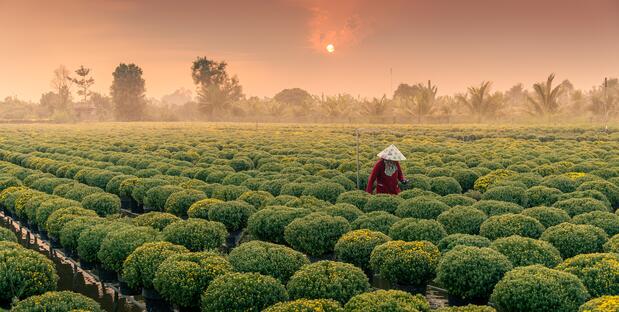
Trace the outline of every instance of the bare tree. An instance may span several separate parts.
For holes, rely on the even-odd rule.
[[[55,91],[57,95],[57,101],[54,106],[54,112],[66,112],[71,101],[71,94],[70,89],[72,85],[72,79],[69,71],[64,65],[60,65],[59,67],[54,70],[54,76],[51,82],[52,87]]]
[[[375,97],[371,100],[364,99],[362,105],[361,104],[362,112],[364,115],[369,117],[371,123],[372,122],[383,121],[389,109],[391,103],[384,94],[380,99]]]
[[[610,117],[617,113],[619,108],[619,79],[611,79],[605,78],[601,88],[592,90],[591,95],[591,104],[588,109],[594,114],[602,118],[605,128],[608,129],[608,124]]]
[[[348,113],[354,100],[351,95],[345,94],[339,94],[335,96],[323,96],[316,99],[319,106],[320,111],[331,121],[337,120],[341,118]]]

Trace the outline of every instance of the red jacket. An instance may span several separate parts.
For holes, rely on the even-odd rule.
[[[385,164],[383,159],[379,159],[376,163],[369,177],[368,184],[366,190],[367,193],[372,193],[374,186],[374,182],[376,182],[376,193],[384,193],[397,195],[400,191],[399,187],[398,182],[406,180],[405,179],[398,161],[396,163],[397,169],[395,173],[391,176],[387,176],[384,171],[385,171]]]

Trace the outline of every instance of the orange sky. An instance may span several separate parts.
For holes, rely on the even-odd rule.
[[[194,90],[189,69],[192,61],[199,55],[229,62],[231,72],[238,75],[247,95],[270,96],[284,88],[301,87],[315,94],[344,92],[364,96],[379,96],[390,91],[389,68],[393,68],[393,89],[400,82],[416,83],[430,79],[439,85],[439,94],[452,94],[484,80],[493,80],[495,89],[506,89],[519,81],[528,86],[555,71],[558,79],[570,79],[577,88],[587,88],[600,83],[604,76],[619,76],[619,0],[285,0],[194,0],[165,1],[161,0],[0,0],[0,98],[15,95],[23,99],[38,100],[43,92],[49,91],[53,69],[62,64],[73,70],[82,64],[92,69],[96,83],[93,90],[108,93],[114,67],[121,62],[134,62],[143,68],[148,97],[160,97],[182,87]],[[327,42],[333,42],[336,52],[328,55],[324,49]]]

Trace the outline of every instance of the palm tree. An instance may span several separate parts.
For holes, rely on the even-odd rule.
[[[384,95],[379,99],[375,97],[371,100],[364,99],[361,106],[363,114],[369,117],[371,122],[376,121],[382,121],[389,108],[390,101]]]
[[[421,123],[423,117],[432,114],[435,110],[435,106],[437,90],[437,85],[432,85],[430,80],[428,80],[427,87],[420,83],[413,87],[414,92],[410,93],[405,96],[399,96],[398,99],[401,107],[406,113],[417,117],[417,122]]]
[[[461,103],[475,116],[478,123],[484,118],[495,115],[502,107],[501,93],[490,94],[491,82],[482,82],[479,87],[468,87],[468,94],[462,95],[457,95],[456,99]]]
[[[559,97],[560,97],[564,89],[564,84],[559,84],[553,88],[552,83],[555,77],[555,74],[550,74],[545,82],[535,83],[533,86],[535,98],[531,96],[527,96],[529,107],[528,112],[533,115],[544,116],[548,117],[549,121],[552,116],[559,111],[560,107]]]

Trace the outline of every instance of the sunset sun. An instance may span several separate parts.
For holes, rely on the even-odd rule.
[[[335,50],[335,48],[333,44],[331,43],[329,43],[326,47],[327,52],[329,53],[333,53]]]

